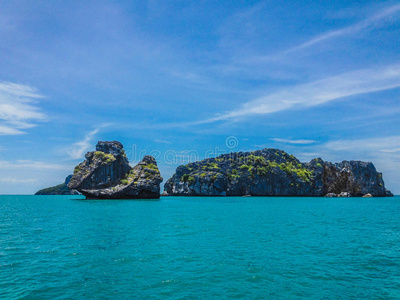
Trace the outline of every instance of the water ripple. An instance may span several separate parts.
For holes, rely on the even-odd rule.
[[[9,299],[197,299],[264,299],[268,298],[295,299],[400,299],[400,197],[367,199],[351,198],[341,200],[313,198],[208,198],[170,197],[157,201],[89,201],[75,200],[77,196],[0,196],[0,298]]]

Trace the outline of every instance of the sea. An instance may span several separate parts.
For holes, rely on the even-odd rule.
[[[159,201],[139,200],[84,200],[82,196],[14,196],[0,196],[0,299],[400,299],[400,197],[374,198],[243,197],[162,197]]]

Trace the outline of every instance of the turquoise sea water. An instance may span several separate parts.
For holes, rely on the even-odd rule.
[[[187,197],[166,197],[158,201],[104,200],[78,200],[80,196],[0,196],[0,298],[9,299],[253,299],[400,299],[400,197],[386,198],[339,198],[233,197],[219,198]]]

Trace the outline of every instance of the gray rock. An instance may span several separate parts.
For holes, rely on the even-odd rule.
[[[371,162],[353,161],[343,161],[340,163],[334,163],[325,162],[324,167],[324,172],[323,185],[328,194],[331,192],[339,194],[342,192],[348,192],[354,196],[361,196],[368,193],[377,196],[384,196],[387,194],[382,177],[382,173],[377,172],[374,166]]]
[[[95,152],[88,152],[85,156],[86,160],[74,168],[74,174],[67,186],[72,189],[76,189],[88,198],[113,199],[158,199],[160,196],[160,184],[163,180],[158,169],[155,159],[151,156],[146,156],[135,167],[131,167],[123,149],[123,145],[119,142],[114,141],[112,142],[98,142]]]
[[[351,194],[348,192],[342,192],[337,196],[340,197],[351,197]]]
[[[125,153],[123,149],[123,145],[120,142],[116,141],[111,141],[113,142],[107,141],[99,141],[96,146],[96,151],[100,151],[106,153],[111,154],[115,156],[122,155],[126,154]]]
[[[393,197],[394,196],[392,192],[388,190],[385,190],[385,197]]]
[[[338,197],[338,195],[334,193],[329,193],[324,196],[330,198],[333,197]]]
[[[374,196],[370,194],[372,193],[368,193],[364,195],[361,197],[366,198],[372,197]]]
[[[345,161],[335,164],[324,161],[320,158],[313,159],[308,163],[302,163],[295,157],[277,149],[264,149],[251,152],[244,152],[225,154],[215,158],[211,158],[177,167],[175,174],[166,182],[164,188],[169,195],[212,196],[241,196],[245,195],[260,196],[323,196],[327,194],[335,194],[339,195],[344,191],[347,198],[348,195],[361,196],[369,192],[376,196],[386,196],[392,194],[385,189],[382,174],[377,172],[373,164],[369,162],[353,161]]]

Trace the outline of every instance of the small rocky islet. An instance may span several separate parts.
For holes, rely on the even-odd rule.
[[[352,161],[343,161],[339,163],[324,162],[321,158],[312,159],[309,163],[302,163],[295,157],[277,149],[264,149],[250,152],[243,152],[224,154],[215,158],[210,158],[180,166],[176,170],[175,174],[165,183],[163,195],[186,196],[319,196],[334,197],[369,196],[378,197],[393,196],[391,192],[385,189],[381,173],[377,172],[372,162]],[[58,186],[42,190],[36,193],[44,194],[51,190],[55,196],[55,188],[60,187],[60,192],[81,193],[88,198],[101,199],[160,199],[160,185],[163,180],[161,176],[155,159],[151,156],[146,156],[136,166],[131,167],[123,149],[123,145],[118,141],[106,142],[99,141],[96,146],[96,151],[86,153],[84,161],[75,167],[73,177],[67,177],[68,182]]]
[[[132,168],[120,142],[115,141],[111,142],[98,142],[96,146],[96,151],[87,153],[84,161],[75,167],[73,175],[68,185],[69,188],[77,190],[88,198],[101,199],[158,199],[160,196],[160,184],[163,179],[160,174],[156,161],[153,156],[146,156],[137,165]]]

